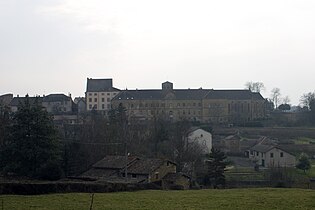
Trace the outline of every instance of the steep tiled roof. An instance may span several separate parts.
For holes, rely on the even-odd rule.
[[[249,149],[251,150],[261,152],[267,152],[276,147],[272,145],[268,145],[258,144]]]
[[[237,100],[248,100],[252,99],[252,92],[248,90],[210,90],[206,96],[205,98],[208,99],[220,99]]]
[[[125,156],[107,156],[93,165],[93,168],[99,168],[116,169],[120,169],[124,168],[126,163],[125,160]],[[135,157],[128,157],[128,165],[138,159]]]
[[[119,89],[113,87],[112,83],[112,79],[89,79],[88,77],[87,81],[87,85],[86,92],[94,92],[111,91],[119,91]]]
[[[149,174],[155,170],[162,165],[165,161],[166,160],[158,159],[139,159],[128,167],[128,173],[137,174]]]
[[[44,96],[42,100],[44,102],[56,102],[67,101],[71,100],[71,97],[67,96],[64,94],[49,94],[51,95]]]

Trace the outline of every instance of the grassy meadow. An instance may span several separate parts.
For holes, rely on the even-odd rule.
[[[205,190],[173,191],[144,191],[130,192],[104,193],[94,194],[93,210],[110,209],[304,209],[315,209],[315,191],[302,189],[283,189],[261,188],[259,189],[251,189]],[[83,193],[70,193],[68,194],[56,194],[29,196],[13,195],[4,195],[0,196],[0,209],[8,210],[23,209],[61,210],[64,209],[87,210],[90,208],[91,194]]]

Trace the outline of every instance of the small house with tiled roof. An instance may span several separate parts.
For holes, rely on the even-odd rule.
[[[130,182],[143,183],[147,183],[159,181],[168,173],[176,173],[176,164],[172,161],[161,159],[143,158],[128,156],[127,160],[125,156],[106,156],[101,160],[94,164],[91,169],[83,173],[80,177],[85,177],[104,180],[111,181],[126,181],[125,176],[126,170],[127,172],[127,180]],[[127,170],[126,169],[127,165]]]
[[[247,152],[248,158],[260,166],[268,168],[273,167],[295,167],[296,163],[296,157],[280,148],[279,146],[262,144],[256,144],[256,145],[250,148]]]

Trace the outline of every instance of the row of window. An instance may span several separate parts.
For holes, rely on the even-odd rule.
[[[274,153],[270,153],[270,158],[273,158],[274,157]],[[284,156],[283,152],[280,152],[280,157],[283,157]],[[256,151],[256,156],[259,156],[259,152]],[[264,153],[261,153],[261,157],[265,156],[264,155]],[[253,151],[251,151],[251,155],[253,155]]]
[[[105,94],[104,92],[100,94],[102,95],[103,97]],[[92,96],[93,94],[91,93],[89,93],[89,96]],[[110,93],[107,93],[106,95],[108,96],[110,96]],[[94,95],[95,96],[97,96],[97,93],[94,93]],[[117,93],[113,93],[114,97]]]
[[[105,98],[101,98],[101,102],[105,102]],[[94,98],[94,102],[97,102],[99,100],[96,98]],[[107,98],[107,102],[110,102],[111,100],[111,98]],[[89,98],[89,102],[92,102],[92,98]]]
[[[179,115],[183,114],[181,115],[197,115],[195,114],[201,115],[201,111],[196,112],[195,110],[185,110],[181,111],[177,111],[177,114]],[[148,111],[139,110],[139,113],[142,114],[146,113],[149,114],[164,114],[167,113],[163,110],[146,110]],[[169,115],[173,115],[174,113],[173,111],[169,111],[168,113]],[[134,111],[129,112],[132,114],[134,114]]]
[[[139,106],[140,107],[166,107],[166,104],[164,103],[150,103],[152,104],[147,103],[143,104],[144,103],[140,103]],[[191,103],[193,104],[187,103],[188,104],[184,103],[177,103],[175,107],[187,107],[185,106],[190,107],[192,106],[195,107],[198,105],[200,107],[201,107],[201,103]],[[137,106],[138,105],[133,104],[129,104],[128,102],[127,107],[129,108],[133,108]],[[168,107],[172,108],[174,104],[170,103],[169,102]]]
[[[97,110],[98,108],[97,104],[91,105],[93,104],[89,104],[89,108],[90,110],[93,109]],[[101,107],[102,110],[105,110],[106,106],[108,110],[109,108],[110,110],[111,106],[110,104],[107,104],[107,106],[104,104],[102,104]]]

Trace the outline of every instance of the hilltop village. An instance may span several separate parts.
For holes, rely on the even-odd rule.
[[[209,186],[215,182],[209,176],[209,154],[219,150],[224,156],[226,165],[224,186],[232,187],[253,185],[258,186],[283,185],[287,186],[298,185],[311,186],[310,175],[301,175],[296,167],[300,160],[300,156],[307,155],[310,161],[315,154],[315,134],[311,128],[298,126],[309,115],[309,111],[291,112],[278,109],[259,93],[246,89],[221,90],[209,89],[174,89],[174,84],[168,81],[162,83],[160,89],[149,89],[121,90],[114,87],[112,79],[97,79],[87,78],[85,97],[74,97],[60,93],[33,97],[8,94],[0,96],[1,112],[17,113],[23,104],[27,103],[32,105],[39,104],[51,117],[58,134],[58,138],[62,144],[63,149],[61,178],[98,182],[117,183],[154,183],[164,189],[189,189],[195,187]],[[294,182],[298,179],[287,176],[287,170],[296,171],[296,176],[309,177],[303,182]],[[1,145],[5,144],[5,137],[1,136]]]

